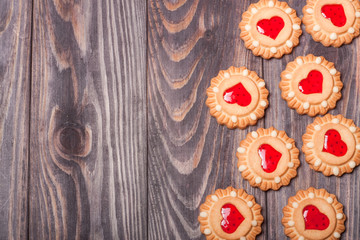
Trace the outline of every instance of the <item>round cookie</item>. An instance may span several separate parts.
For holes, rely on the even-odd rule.
[[[227,70],[219,71],[219,75],[211,80],[211,85],[207,90],[207,97],[206,104],[210,109],[210,114],[216,118],[219,124],[223,125],[224,124],[229,128],[238,128],[243,129],[249,125],[255,125],[258,119],[263,118],[265,110],[269,104],[267,98],[269,93],[265,86],[264,80],[259,78],[255,71],[250,71],[244,67],[239,68],[231,67]]]
[[[303,9],[303,21],[306,27],[306,31],[311,34],[315,42],[320,42],[325,46],[330,46],[339,47],[343,44],[349,44],[353,39],[359,35],[360,25],[360,4],[359,0],[307,0],[307,4]]]
[[[240,37],[245,43],[245,47],[253,51],[253,54],[268,59],[273,57],[280,58],[285,54],[291,53],[293,48],[299,44],[299,37],[302,33],[301,26],[301,20],[298,18],[294,9],[290,8],[286,2],[282,2],[275,0],[260,0],[259,2],[250,5],[247,11],[243,13],[242,20],[239,25],[241,32]]]
[[[360,164],[360,129],[356,127],[352,120],[346,118],[340,115],[335,116],[328,114],[321,118],[317,117],[313,123],[307,126],[306,132],[303,136],[303,145],[302,150],[305,154],[305,159],[309,164],[311,168],[322,173],[327,176],[333,175],[338,176],[352,172],[355,167]]]
[[[291,179],[298,175],[296,170],[300,164],[300,162],[298,158],[299,152],[295,145],[295,141],[287,136],[284,131],[279,131],[272,127],[268,129],[259,128],[259,129],[248,134],[245,140],[241,141],[240,146],[237,150],[236,155],[238,159],[238,168],[241,173],[243,178],[249,181],[250,185],[254,187],[259,187],[261,190],[266,191],[270,189],[277,190],[282,186],[289,184]]]
[[[302,56],[297,57],[295,60],[287,64],[286,69],[281,74],[281,79],[279,86],[282,92],[281,97],[287,101],[289,107],[296,110],[299,114],[307,114],[310,116],[314,116],[318,114],[324,114],[328,112],[328,110],[335,108],[337,102],[341,97],[341,90],[343,85],[340,79],[340,72],[336,70],[333,63],[328,61],[323,57],[317,57],[311,54],[304,57]]]
[[[312,187],[306,190],[299,190],[295,196],[289,198],[288,205],[283,208],[284,217],[282,219],[285,234],[291,239],[302,240],[306,239],[319,240],[325,240],[323,239],[332,240],[339,239],[342,233],[345,229],[344,223],[346,219],[343,210],[343,205],[337,201],[336,196],[328,193],[325,189],[316,189]]]
[[[263,217],[261,214],[261,206],[255,202],[255,198],[251,195],[249,195],[242,189],[236,189],[232,187],[229,187],[225,189],[217,189],[214,194],[207,196],[205,202],[200,207],[200,213],[198,219],[200,223],[200,230],[209,240],[232,239],[248,240],[253,239],[261,232],[261,225],[263,221]]]

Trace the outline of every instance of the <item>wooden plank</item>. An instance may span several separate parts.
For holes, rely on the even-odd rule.
[[[332,51],[327,50],[325,47],[322,47],[321,54],[335,63],[335,67],[341,72],[341,79],[344,83],[344,87],[342,91],[343,96],[341,100],[337,105],[336,109],[331,114],[341,114],[350,119],[353,119],[356,125],[360,127],[360,97],[359,93],[360,77],[359,79],[360,71],[359,65],[360,57],[360,40],[358,37],[353,43]],[[332,177],[328,180],[322,174],[318,181],[318,186],[328,189],[337,196],[339,200],[344,206],[344,211],[347,217],[346,224],[346,231],[342,235],[342,239],[360,239],[360,213],[359,209],[360,197],[360,168],[358,167],[354,169],[353,173],[344,175],[340,178]]]
[[[242,13],[251,1],[224,1],[212,0],[170,1],[150,0],[148,8],[148,125],[148,143],[149,203],[149,219],[148,223],[149,239],[204,239],[200,232],[197,219],[199,205],[204,201],[206,196],[218,188],[225,188],[231,185],[238,188],[243,188],[249,193],[255,195],[257,201],[264,207],[266,203],[265,193],[249,186],[248,182],[243,180],[237,170],[236,150],[241,140],[256,127],[250,127],[245,130],[230,130],[217,124],[216,120],[209,115],[209,111],[205,104],[206,96],[206,89],[210,84],[211,78],[217,75],[219,70],[226,69],[233,65],[239,67],[243,65],[258,72],[261,77],[262,58],[254,57],[244,46],[239,37],[240,32],[238,28]],[[266,234],[262,234],[258,239],[266,239]],[[262,232],[266,233],[266,224],[264,223]],[[257,126],[263,126],[264,122],[262,119]],[[266,211],[262,210],[265,218]]]
[[[287,132],[289,136],[295,139],[297,147],[301,150],[302,144],[302,135],[305,133],[307,125],[313,122],[314,118],[307,116],[301,116],[294,110],[290,110],[287,106],[287,102],[281,99],[281,92],[278,86],[280,79],[280,74],[285,68],[287,63],[294,60],[298,56],[304,56],[311,53],[317,56],[323,56],[328,60],[334,62],[336,67],[342,74],[341,78],[344,83],[344,89],[342,90],[343,98],[337,105],[336,109],[329,112],[332,114],[342,114],[347,117],[355,120],[356,124],[360,123],[358,108],[359,110],[359,71],[357,62],[359,53],[359,38],[354,43],[338,48],[326,48],[320,43],[314,42],[303,26],[303,34],[300,39],[300,44],[292,54],[286,56],[281,59],[264,60],[264,75],[270,89],[270,107],[266,113],[265,122],[266,127],[273,126]],[[302,151],[300,154],[301,165],[298,169],[298,176],[293,180],[289,186],[283,187],[278,191],[269,191],[267,194],[268,235],[269,239],[286,239],[281,223],[282,213],[282,209],[287,203],[287,199],[301,189],[306,189],[310,187],[323,188],[336,195],[345,208],[345,214],[349,217],[346,223],[346,231],[342,236],[343,239],[359,239],[360,230],[359,227],[360,213],[357,206],[360,200],[359,169],[355,169],[353,173],[344,175],[340,178],[334,177],[326,177],[321,173],[313,171],[306,162]],[[288,4],[297,11],[298,16],[302,16],[302,10],[303,4],[299,6],[298,1],[290,0]]]
[[[28,199],[27,195],[28,179],[29,112],[30,100],[30,60],[31,38],[31,24],[32,6],[31,1],[23,0],[16,0],[12,1],[2,1],[0,9],[0,108],[1,115],[0,120],[0,226],[0,239],[27,239]]]
[[[146,6],[141,0],[131,1],[122,0],[81,1],[34,0],[33,52],[31,134],[30,220],[29,225],[31,239],[146,239],[147,214],[146,117]]]

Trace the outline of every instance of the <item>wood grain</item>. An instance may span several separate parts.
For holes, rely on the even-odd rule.
[[[0,195],[0,239],[26,239],[28,227],[27,223],[28,201],[27,191],[28,183],[28,151],[29,129],[30,71],[31,27],[31,20],[32,8],[31,1],[23,0],[15,0],[13,1],[0,1],[0,113]]]
[[[167,1],[151,0],[148,7],[148,124],[149,154],[148,159],[149,209],[149,239],[198,239],[203,238],[199,230],[199,224],[197,220],[199,206],[208,194],[213,193],[216,188],[225,188],[230,185],[243,188],[249,193],[255,195],[257,201],[262,205],[266,205],[265,193],[258,189],[251,188],[247,182],[242,180],[236,166],[237,162],[235,152],[241,139],[245,137],[246,133],[256,127],[249,127],[247,131],[231,130],[218,125],[215,119],[211,118],[205,104],[206,96],[205,90],[209,86],[211,78],[217,75],[218,71],[233,65],[239,67],[244,65],[261,74],[262,60],[253,56],[250,52],[246,50],[240,40],[238,26],[243,12],[250,1],[215,1],[204,0],[182,1]],[[266,224],[263,224],[263,233],[258,239],[266,239]],[[261,120],[257,126],[262,126],[265,121]],[[264,218],[267,212],[263,211]]]
[[[33,70],[32,75],[30,179],[30,212],[29,219],[30,239],[146,239],[147,199],[146,128],[146,7],[142,1],[111,0],[97,1],[82,1],[34,0],[33,54],[32,59]]]

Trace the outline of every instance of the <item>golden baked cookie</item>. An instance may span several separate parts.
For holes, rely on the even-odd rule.
[[[283,208],[284,217],[282,219],[285,234],[291,239],[302,240],[306,239],[319,240],[332,240],[339,239],[341,234],[345,229],[344,223],[346,219],[343,210],[343,205],[339,202],[337,200],[336,196],[328,193],[325,189],[316,189],[312,187],[306,190],[299,190],[295,196],[289,198],[288,205]]]
[[[250,185],[254,187],[258,187],[265,192],[269,189],[278,190],[281,186],[289,184],[291,179],[298,175],[296,170],[300,164],[298,157],[300,151],[296,148],[294,139],[289,138],[284,131],[279,131],[272,127],[268,129],[259,128],[259,129],[248,134],[245,140],[241,141],[240,146],[237,150],[236,156],[238,157],[238,168],[241,173],[243,178],[249,181]]]
[[[317,57],[311,54],[304,57],[301,56],[296,58],[293,62],[288,63],[285,70],[281,74],[281,80],[279,84],[282,93],[281,97],[287,101],[289,107],[296,110],[299,114],[307,114],[310,116],[314,116],[318,114],[325,114],[329,110],[335,108],[337,102],[341,97],[341,90],[343,85],[340,79],[340,72],[336,70],[333,63],[328,61],[323,57]]]
[[[241,32],[240,37],[245,41],[245,47],[253,51],[253,54],[268,59],[273,57],[280,58],[285,54],[289,54],[295,46],[299,45],[299,37],[302,32],[300,25],[301,25],[301,19],[297,17],[295,10],[289,7],[287,3],[275,0],[260,0],[259,2],[250,5],[247,11],[243,13],[242,20],[239,25]]]
[[[352,120],[346,118],[340,115],[335,116],[328,114],[321,118],[317,117],[313,123],[307,126],[306,132],[303,136],[303,145],[302,150],[305,154],[305,159],[309,164],[311,168],[322,173],[327,176],[333,175],[338,176],[352,172],[355,167],[360,164],[360,129],[354,124]]]
[[[320,42],[325,46],[330,46],[338,47],[345,43],[345,44],[349,44],[353,39],[359,35],[360,25],[360,5],[359,0],[307,0],[307,3],[303,9],[303,21],[306,27],[306,31],[313,36],[314,41]]]
[[[261,232],[261,225],[263,221],[263,217],[261,214],[261,206],[255,202],[255,198],[251,195],[249,195],[242,189],[236,189],[232,187],[229,187],[225,189],[217,189],[214,194],[206,197],[206,201],[200,206],[200,213],[198,219],[200,223],[200,230],[209,240],[232,239],[248,240],[253,239]]]
[[[206,104],[210,109],[210,114],[216,118],[219,124],[223,125],[224,124],[229,128],[238,128],[243,129],[249,125],[255,125],[258,119],[262,118],[264,115],[264,110],[268,107],[268,102],[267,98],[269,93],[265,86],[264,80],[259,78],[255,71],[250,71],[244,67],[239,68],[231,67],[229,69],[220,71],[218,75],[211,80],[211,85],[207,90],[207,97]]]

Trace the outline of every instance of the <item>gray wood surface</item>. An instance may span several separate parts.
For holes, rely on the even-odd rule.
[[[360,239],[360,212],[358,208],[360,201],[360,168],[339,178],[327,177],[310,169],[301,152],[298,176],[287,186],[277,191],[264,192],[249,185],[238,172],[235,152],[239,143],[249,132],[261,127],[276,127],[295,139],[298,149],[302,146],[301,136],[313,118],[299,115],[282,100],[278,86],[281,70],[297,56],[310,54],[321,55],[335,63],[336,68],[342,73],[343,97],[331,113],[342,114],[360,124],[359,105],[360,77],[359,60],[360,39],[338,49],[325,47],[311,39],[310,35],[304,32],[294,52],[280,59],[264,60],[248,51],[240,39],[238,26],[242,14],[254,0],[105,0],[101,1],[17,0],[12,1],[0,0],[0,225],[0,239],[206,239],[200,233],[197,219],[199,206],[215,189],[230,186],[241,188],[254,195],[263,208],[264,221],[259,239],[286,239],[281,223],[282,209],[295,191],[311,187],[324,188],[337,195],[347,215],[346,230],[341,239]],[[270,93],[270,106],[257,125],[241,130],[231,130],[219,125],[210,115],[205,104],[207,87],[218,71],[233,66],[244,66],[255,71],[265,80]],[[288,0],[301,17],[304,1]]]
[[[146,8],[142,1],[111,0],[97,1],[68,1],[34,0],[34,24],[33,33],[31,121],[30,192],[29,239],[146,239],[147,214],[146,115]]]
[[[29,116],[30,98],[30,73],[31,65],[30,60],[31,38],[31,5],[30,1],[24,0],[16,0],[12,1],[0,0],[0,190],[0,239],[25,239],[27,235],[28,225],[28,193],[27,189],[28,185]]]

